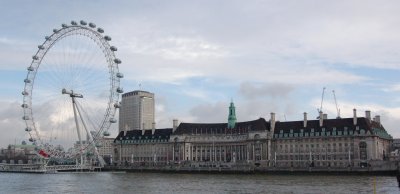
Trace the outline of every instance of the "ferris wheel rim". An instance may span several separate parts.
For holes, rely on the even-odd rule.
[[[119,106],[119,94],[123,91],[120,87],[120,80],[122,77],[118,65],[122,62],[115,55],[116,47],[110,45],[109,42],[112,39],[106,35],[101,34],[105,31],[98,27],[96,31],[95,24],[91,23],[87,27],[85,22],[81,21],[80,25],[73,21],[72,20],[71,25],[63,24],[61,29],[55,29],[51,35],[46,37],[44,42],[38,46],[38,50],[32,58],[32,62],[28,68],[28,72],[24,82],[25,82],[24,89],[22,93],[23,97],[23,102],[22,106],[24,114],[23,119],[25,122],[26,127],[25,131],[27,131],[32,142],[39,147],[44,147],[44,143],[42,140],[35,122],[35,117],[33,107],[32,97],[34,89],[33,89],[36,76],[42,64],[42,60],[46,57],[47,52],[58,42],[66,37],[79,35],[86,36],[98,45],[104,55],[109,73],[108,75],[109,79],[109,89],[108,100],[101,124],[98,130],[96,130],[98,137],[103,132],[108,130],[111,124],[115,122],[115,118],[116,110]]]

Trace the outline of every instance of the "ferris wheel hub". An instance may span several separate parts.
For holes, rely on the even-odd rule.
[[[71,98],[72,97],[83,98],[83,95],[78,93],[74,93],[73,90],[66,90],[64,87],[62,90],[62,94],[69,94]]]

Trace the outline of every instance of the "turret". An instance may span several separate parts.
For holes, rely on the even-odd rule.
[[[235,128],[236,120],[237,122],[235,111],[235,107],[233,101],[230,104],[229,110],[228,123],[228,128],[230,129]]]
[[[365,116],[368,121],[371,121],[371,111],[367,110],[365,112]]]
[[[323,125],[323,119],[324,121],[323,113],[321,110],[319,113],[319,123],[321,128]]]
[[[173,132],[175,132],[178,126],[178,119],[173,119]]]
[[[276,120],[275,122],[275,113],[271,112],[270,127],[270,129],[273,135],[274,132]]]
[[[380,115],[376,115],[374,119],[374,121],[378,123],[379,125],[381,121],[380,122],[381,118],[380,120]]]
[[[355,108],[353,110],[353,124],[356,125],[357,125],[357,112]]]
[[[152,133],[154,136],[156,125],[156,123],[154,121],[152,124]]]

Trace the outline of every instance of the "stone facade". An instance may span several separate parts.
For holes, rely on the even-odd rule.
[[[144,134],[135,131],[121,132],[114,141],[115,155],[120,157],[116,163],[131,165],[152,165],[175,164],[193,167],[210,166],[229,167],[237,165],[270,168],[334,168],[367,167],[377,161],[388,160],[390,153],[390,146],[393,138],[389,135],[379,121],[372,120],[368,117],[360,117],[329,119],[322,117],[316,120],[306,120],[306,113],[304,121],[295,121],[283,122],[275,121],[275,114],[272,113],[269,122],[262,118],[256,120],[236,123],[233,129],[228,128],[228,123],[215,123],[211,124],[195,123],[181,123],[175,130],[169,129],[146,130]]]

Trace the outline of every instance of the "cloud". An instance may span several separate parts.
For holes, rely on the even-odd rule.
[[[292,85],[279,83],[268,83],[255,85],[248,82],[247,82],[240,84],[239,92],[241,96],[242,94],[245,98],[249,99],[258,98],[269,97],[276,98],[287,97],[289,93],[293,91],[294,87]]]
[[[383,88],[382,87],[382,91],[387,92],[399,92],[400,90],[400,84],[395,84],[387,87]]]
[[[211,123],[218,122],[216,123],[222,122],[226,122],[229,104],[225,102],[217,102],[215,103],[205,103],[195,106],[189,111],[190,115],[194,117],[193,122],[206,123]]]
[[[171,0],[165,3],[123,1],[113,4],[100,0],[96,5],[89,2],[81,2],[78,7],[74,2],[67,3],[51,2],[43,6],[36,3],[26,3],[26,7],[34,9],[40,6],[42,11],[27,17],[19,17],[27,10],[18,3],[8,3],[0,8],[5,17],[0,23],[3,28],[0,34],[0,69],[5,70],[18,70],[25,71],[44,36],[49,34],[53,28],[60,28],[60,23],[68,23],[72,19],[83,19],[94,22],[105,30],[105,34],[112,36],[110,44],[119,47],[115,55],[123,61],[119,70],[126,75],[122,83],[125,90],[130,90],[139,83],[157,88],[168,86],[169,93],[164,93],[165,99],[156,105],[157,115],[157,126],[171,126],[172,117],[188,122],[226,122],[230,96],[234,98],[239,121],[255,119],[261,116],[268,117],[270,112],[276,112],[278,120],[302,118],[302,112],[311,110],[316,115],[316,107],[320,102],[320,93],[314,90],[330,84],[338,88],[345,88],[350,97],[341,99],[342,115],[348,114],[345,109],[349,109],[351,114],[352,107],[343,108],[346,102],[349,106],[374,104],[386,114],[391,114],[387,118],[397,121],[396,112],[392,112],[398,103],[396,92],[400,91],[397,85],[382,87],[388,79],[394,83],[400,82],[397,77],[389,78],[384,70],[395,72],[400,69],[399,52],[400,48],[398,7],[400,3],[396,1],[389,1],[385,3],[370,1],[333,1],[329,2],[303,1],[279,2],[252,1],[245,3],[238,1],[202,1],[201,3]],[[20,98],[20,88],[16,92],[11,90],[17,82],[13,76],[3,76],[2,81],[7,87],[1,98],[6,100]],[[336,115],[335,106],[327,101],[326,110],[331,116]],[[377,90],[387,92],[384,97]],[[110,13],[104,9],[119,11]]]
[[[28,134],[25,131],[25,125],[22,119],[23,113],[22,115],[22,111],[21,104],[15,101],[0,101],[0,105],[3,109],[0,109],[0,125],[1,133],[4,134],[0,136],[0,147],[5,147],[10,144],[19,143],[21,143],[24,139],[26,142],[28,138]]]
[[[130,41],[131,43],[126,45],[121,48],[126,49],[125,52],[136,53],[134,54],[153,55],[160,56],[160,57],[171,60],[177,60],[190,61],[205,57],[208,58],[223,57],[227,55],[226,51],[223,50],[220,46],[195,37],[170,37],[160,38],[154,37],[151,39],[139,39],[134,38],[134,41]]]

